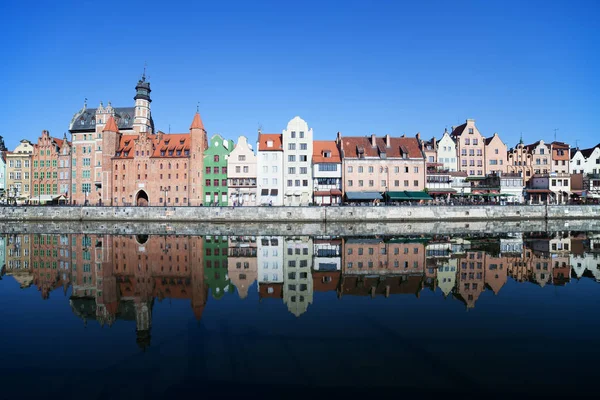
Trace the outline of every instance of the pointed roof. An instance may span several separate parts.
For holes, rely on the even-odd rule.
[[[103,132],[107,131],[112,132],[119,132],[118,129],[117,125],[112,115],[111,115],[108,120],[105,126],[102,131]]]
[[[205,130],[202,120],[200,116],[199,112],[197,112],[194,117],[193,121],[191,125],[190,130],[193,129],[200,129]]]

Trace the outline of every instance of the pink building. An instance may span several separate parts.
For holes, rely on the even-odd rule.
[[[492,137],[485,139],[485,149],[484,153],[485,157],[485,175],[493,174],[500,175],[507,172],[507,146],[502,141],[496,132]]]
[[[484,163],[485,157],[485,139],[478,130],[473,119],[467,119],[465,123],[457,127],[452,127],[451,137],[455,140],[458,160],[458,170],[467,172],[468,176],[485,176],[485,167]]]
[[[336,141],[340,149],[342,159],[343,183],[343,191],[347,199],[357,193],[364,195],[371,195],[373,199],[362,196],[362,200],[372,200],[381,199],[384,192],[399,191],[423,191],[425,187],[425,157],[417,138],[397,137],[388,136],[377,138],[374,134],[369,137],[342,137],[339,132]]]

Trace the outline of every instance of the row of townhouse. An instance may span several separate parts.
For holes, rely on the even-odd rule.
[[[151,112],[150,84],[143,75],[135,86],[134,107],[115,107],[111,105],[88,108],[86,104],[74,114],[69,126],[70,140],[51,137],[49,131],[43,131],[36,144],[23,139],[13,151],[7,151],[0,139],[0,175],[1,179],[0,194],[20,202],[41,203],[57,200],[76,205],[141,206],[253,206],[257,205],[294,206],[339,204],[343,202],[365,202],[443,199],[450,202],[451,197],[476,196],[535,203],[546,202],[565,203],[574,195],[582,197],[600,196],[600,145],[587,149],[572,149],[565,143],[540,141],[527,145],[522,140],[510,150],[497,133],[487,138],[482,135],[472,118],[444,133],[440,139],[423,140],[419,133],[415,137],[371,136],[344,136],[338,132],[334,140],[314,140],[313,129],[300,117],[294,117],[280,133],[264,133],[259,130],[255,148],[246,136],[240,136],[236,143],[217,134],[209,137],[197,109],[187,133],[165,133],[156,129]]]

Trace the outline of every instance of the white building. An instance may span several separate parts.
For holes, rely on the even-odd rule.
[[[257,206],[257,158],[251,146],[248,142],[246,136],[239,136],[237,144],[234,149],[227,157],[228,185],[228,193],[229,205],[246,206]]]
[[[312,202],[313,193],[312,180],[312,171],[311,167],[313,151],[313,130],[308,128],[307,123],[297,115],[287,124],[287,129],[283,130],[282,138],[284,149],[284,172],[283,176],[284,180],[284,205],[291,206],[307,205]]]
[[[313,280],[311,272],[313,252],[313,243],[311,238],[306,235],[301,237],[285,237],[284,252],[284,276],[283,299],[289,311],[297,317],[306,312],[308,307],[313,301]]]
[[[339,150],[335,141],[313,141],[313,148],[312,162],[313,174],[313,203],[316,205],[323,205],[340,204],[342,197],[342,168]]]
[[[284,154],[281,134],[264,134],[259,131],[258,142],[257,147],[258,151],[257,160],[257,205],[266,205],[279,206],[283,205],[283,176],[284,164],[283,160]]]
[[[452,171],[458,171],[458,165],[456,149],[456,144],[446,129],[441,139],[437,143],[437,162],[442,165],[442,169]]]
[[[259,284],[278,283],[283,283],[283,236],[257,236],[257,280]]]
[[[0,153],[0,200],[4,195],[4,194],[6,187],[5,177],[6,169],[6,163],[4,154],[1,150]]]
[[[586,175],[591,174],[595,175],[600,174],[600,143],[594,147],[586,149],[571,149],[570,169],[572,174],[578,173]]]
[[[524,201],[523,191],[524,187],[523,182],[523,177],[521,176],[521,172],[517,173],[505,173],[500,175],[500,195],[506,195],[506,203],[523,203]]]

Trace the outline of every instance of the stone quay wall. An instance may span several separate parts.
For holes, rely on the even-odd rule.
[[[584,219],[600,219],[600,205],[520,205],[508,206],[472,205],[468,206],[377,206],[305,207],[99,207],[55,206],[32,206],[0,207],[0,222],[5,221],[65,221],[170,222],[219,223],[268,223],[273,222],[290,223],[294,222],[333,223],[372,223],[418,221],[435,221],[439,222],[460,221],[516,221],[561,219],[565,220]]]

